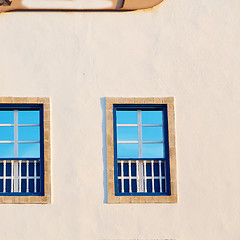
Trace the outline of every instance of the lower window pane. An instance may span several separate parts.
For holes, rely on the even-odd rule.
[[[19,146],[19,157],[22,158],[31,158],[29,157],[34,158],[39,158],[40,156],[40,143],[20,143]]]
[[[12,143],[0,143],[0,158],[10,158],[14,157],[14,144]]]
[[[164,158],[164,143],[153,143],[155,144],[145,143],[147,144],[143,144],[143,158]]]
[[[120,143],[122,144],[118,144],[117,149],[117,157],[120,158],[137,158],[138,156],[138,144],[124,144]]]

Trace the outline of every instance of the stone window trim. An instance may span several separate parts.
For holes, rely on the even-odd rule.
[[[175,116],[174,101],[174,97],[153,97],[143,98],[139,97],[135,98],[123,97],[120,98],[116,97],[106,97],[106,132],[107,154],[107,192],[108,194],[107,203],[111,204],[132,203],[177,203],[178,199],[177,194],[177,186],[176,163],[175,125]],[[113,108],[114,104],[162,104],[167,105],[168,126],[169,146],[169,154],[170,174],[171,196],[115,196],[114,171],[114,147],[113,124]]]
[[[44,196],[0,196],[0,204],[50,204],[51,202],[51,137],[50,135],[51,131],[50,127],[51,123],[50,116],[50,97],[0,97],[0,104],[43,104],[43,109],[44,117],[43,121],[44,131]]]

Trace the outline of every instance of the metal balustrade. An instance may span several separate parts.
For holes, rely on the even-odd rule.
[[[118,176],[118,191],[121,193],[163,193],[167,192],[166,169],[166,164],[165,160],[160,160],[152,159],[154,160],[144,159],[145,160],[133,159],[129,160],[123,159],[118,159],[118,170],[117,168]]]
[[[20,159],[0,159],[0,192],[3,193],[36,193],[40,192],[40,158],[22,159],[18,158]]]

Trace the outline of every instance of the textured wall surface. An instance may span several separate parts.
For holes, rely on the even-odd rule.
[[[0,96],[46,96],[51,98],[52,138],[52,181],[53,203],[49,205],[0,205],[1,218],[0,223],[1,238],[6,240],[77,239],[143,239],[214,240],[240,240],[240,190],[240,149],[239,145],[240,127],[240,72],[239,68],[240,60],[240,0],[225,1],[214,0],[208,1],[166,0],[153,10],[121,13],[107,12],[13,12],[0,15],[0,36],[1,40],[0,59]],[[175,96],[176,114],[178,192],[179,202],[175,204],[134,204],[112,205],[106,204],[106,181],[105,108],[104,99],[106,97],[128,97]]]

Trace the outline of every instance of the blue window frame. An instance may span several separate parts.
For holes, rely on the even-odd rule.
[[[167,104],[156,105],[152,104],[137,105],[133,104],[113,104],[114,152],[114,165],[115,195],[118,196],[148,196],[152,195],[161,196],[171,196],[170,177],[169,154],[168,131],[168,127]]]
[[[0,104],[0,195],[5,196],[44,196],[44,137],[43,114],[43,104]]]

